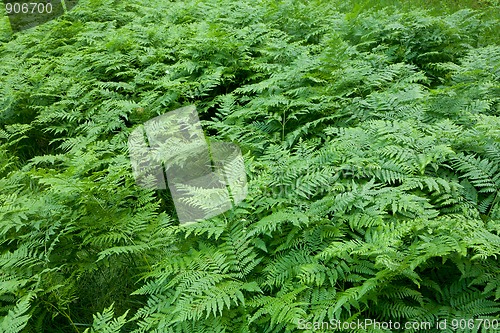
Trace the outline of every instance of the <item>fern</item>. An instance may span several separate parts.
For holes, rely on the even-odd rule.
[[[84,333],[95,333],[99,332],[114,333],[118,333],[122,331],[122,327],[126,324],[126,319],[127,313],[117,318],[113,319],[114,314],[113,307],[114,306],[110,306],[101,313],[94,315],[94,320],[91,328],[85,330]]]
[[[366,2],[283,1],[235,2],[224,0],[145,3],[141,1],[83,0],[61,18],[14,36],[0,26],[0,222],[0,324],[3,331],[98,332],[296,332],[302,322],[350,322],[367,319],[437,323],[462,318],[498,318],[499,310],[500,201],[498,59],[496,5],[480,3],[481,10],[429,11],[392,1]],[[241,147],[243,160],[217,164],[234,184],[233,200],[248,194],[243,202],[208,220],[180,225],[170,190],[147,190],[136,185],[128,156],[127,139],[135,127],[163,113],[192,103],[197,106],[209,143],[234,142]],[[209,211],[228,198],[221,190],[203,190],[194,184],[180,185],[186,206]],[[178,154],[177,167],[190,162],[189,154]],[[160,148],[180,152],[179,145],[167,143]],[[372,328],[360,331],[383,332],[388,330]],[[247,181],[238,175],[245,168]]]
[[[11,333],[15,333],[22,332],[23,328],[27,325],[29,320],[31,316],[29,313],[31,297],[27,296],[19,300],[14,308],[8,312],[7,316],[3,318],[0,318],[0,327],[2,330],[2,332]]]

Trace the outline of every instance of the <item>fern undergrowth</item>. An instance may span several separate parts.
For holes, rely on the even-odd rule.
[[[437,12],[398,5],[386,7],[357,1],[199,1],[81,0],[74,9],[54,21],[14,35],[4,26],[0,32],[0,332],[156,332],[160,333],[209,332],[328,332],[324,329],[301,328],[301,323],[379,321],[430,323],[430,330],[365,327],[349,330],[355,332],[455,332],[450,325],[438,331],[436,323],[470,319],[500,323],[500,67],[498,2],[482,1],[477,8]],[[242,148],[248,180],[248,195],[238,208],[197,224],[179,225],[169,190],[146,190],[136,185],[128,158],[127,139],[132,130],[149,119],[190,103],[196,105],[206,133],[212,140],[235,142]],[[495,332],[494,327],[476,327],[462,332]]]

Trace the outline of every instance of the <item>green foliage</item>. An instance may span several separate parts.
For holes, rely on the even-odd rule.
[[[125,316],[126,318],[127,313],[126,313],[118,318],[114,319],[113,318],[114,315],[113,306],[110,306],[101,313],[94,315],[94,320],[91,329],[86,329],[83,333],[120,333],[122,328],[126,323]]]
[[[491,31],[498,31],[499,23],[491,13],[499,4],[482,2],[481,10],[423,11],[408,4],[384,8],[367,2],[283,1],[156,1],[82,0],[75,9],[55,21],[15,35],[0,28],[0,268],[0,327],[3,332],[297,332],[301,322],[353,322],[357,320],[436,322],[464,318],[498,319],[500,315],[500,119],[500,46]],[[127,152],[127,137],[136,126],[164,112],[189,104],[196,104],[210,140],[236,142],[242,149],[248,176],[249,196],[236,208],[204,222],[179,226],[168,190],[144,190],[135,184]],[[365,332],[384,332],[372,327]]]
[[[30,315],[26,314],[30,307],[30,300],[29,296],[19,300],[19,301],[14,308],[10,310],[5,317],[0,319],[0,327],[2,330],[2,332],[10,333],[14,333],[21,332],[23,328],[27,325]]]

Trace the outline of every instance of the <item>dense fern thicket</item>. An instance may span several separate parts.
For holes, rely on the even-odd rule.
[[[14,36],[5,25],[0,33],[0,332],[328,332],[328,327],[305,327],[304,323],[348,323],[368,319],[384,322],[428,322],[433,328],[394,329],[371,326],[343,330],[359,332],[494,332],[494,327],[480,324],[500,321],[500,59],[498,3],[482,1],[476,10],[427,11],[410,6],[385,7],[342,1],[235,1],[221,0],[197,1],[81,0],[75,9],[56,20]],[[169,191],[140,189],[134,182],[127,150],[127,137],[139,124],[168,111],[190,104],[196,105],[209,140],[230,141],[241,146],[248,176],[248,197],[237,208],[204,222],[179,226]],[[451,327],[459,320],[475,320],[473,327]],[[447,319],[448,328],[438,330],[435,325]]]

